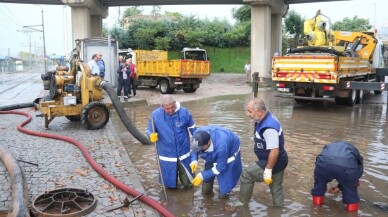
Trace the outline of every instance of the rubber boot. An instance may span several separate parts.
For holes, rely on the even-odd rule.
[[[241,182],[239,196],[238,201],[233,205],[236,206],[248,206],[249,203],[253,193],[252,189],[250,185],[251,184],[242,184]]]
[[[313,204],[316,205],[320,205],[318,206],[323,205],[324,199],[324,197],[322,196],[312,196]]]
[[[213,193],[213,182],[203,182],[202,187],[202,194],[205,195],[209,195]]]
[[[223,196],[219,190],[218,193],[218,198],[222,200],[227,199],[229,199],[229,193],[223,194]]]
[[[358,203],[354,203],[352,204],[346,204],[346,209],[349,213],[350,212],[358,211]]]

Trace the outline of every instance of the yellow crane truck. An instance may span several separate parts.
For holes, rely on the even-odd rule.
[[[153,50],[134,50],[128,49],[128,51],[122,51],[118,53],[125,58],[132,58],[132,62],[136,64],[137,72],[136,86],[147,86],[151,88],[155,88],[159,85],[161,94],[173,94],[175,89],[183,89],[184,92],[188,93],[192,93],[196,91],[202,81],[203,78],[210,75],[210,62],[205,49],[195,48],[184,48],[181,52],[181,58],[176,60],[168,60],[168,55],[167,51]]]
[[[384,47],[382,42],[378,40],[373,32],[355,32],[333,31],[327,30],[327,25],[330,25],[330,19],[318,12],[315,17],[305,21],[304,26],[304,33],[307,40],[307,45],[292,49],[284,56],[274,56],[272,60],[272,81],[274,81],[279,92],[278,96],[294,98],[297,102],[304,101],[334,101],[338,104],[343,104],[351,106],[362,102],[365,90],[374,90],[376,94],[380,94],[382,90],[378,85],[383,82],[385,76],[381,76],[376,73],[379,69],[383,69],[384,65],[383,51]]]

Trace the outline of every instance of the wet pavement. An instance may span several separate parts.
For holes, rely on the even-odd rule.
[[[201,188],[167,190],[168,199],[167,203],[168,209],[178,216],[388,216],[388,211],[383,209],[388,205],[388,156],[387,95],[385,91],[382,95],[366,94],[364,104],[352,107],[338,106],[333,103],[314,103],[299,104],[290,99],[274,97],[275,92],[270,90],[259,91],[258,96],[265,100],[268,110],[277,116],[285,133],[285,146],[289,156],[289,164],[285,172],[284,184],[285,204],[284,208],[273,208],[269,188],[263,183],[256,183],[252,199],[248,208],[235,208],[228,206],[229,202],[237,199],[239,186],[234,189],[229,200],[219,200],[216,186],[213,196],[205,197],[201,195]],[[340,140],[349,141],[357,146],[364,158],[364,173],[360,181],[359,193],[361,198],[358,213],[347,213],[344,208],[341,195],[326,194],[323,207],[313,206],[310,193],[313,182],[314,163],[317,156],[326,144]],[[190,110],[198,126],[213,124],[224,126],[234,131],[240,136],[242,159],[244,167],[256,161],[253,151],[252,142],[253,124],[244,113],[244,105],[251,98],[252,94],[214,97],[189,102],[185,102],[181,104]],[[119,135],[135,167],[144,187],[149,195],[161,202],[165,201],[163,191],[157,180],[158,173],[154,146],[141,146],[127,131],[114,114],[112,119]],[[150,113],[158,105],[147,105],[143,103],[128,103],[126,107],[126,112],[140,130],[145,130],[147,123],[147,119]],[[333,181],[330,185],[337,184]]]
[[[47,191],[65,188],[78,188],[88,190],[97,200],[97,205],[88,216],[158,216],[154,210],[139,201],[135,201],[129,206],[111,211],[108,210],[121,204],[127,195],[103,178],[92,168],[78,148],[67,142],[28,135],[15,130],[17,125],[27,119],[23,116],[17,115],[2,114],[0,124],[0,145],[5,147],[19,160],[19,164],[23,171],[28,188],[30,207],[33,200]],[[22,109],[32,116],[32,120],[25,128],[35,131],[71,137],[84,145],[93,157],[102,168],[127,186],[141,192],[145,191],[121,142],[117,137],[114,127],[110,121],[103,129],[95,130],[88,130],[79,122],[71,122],[64,117],[57,117],[49,124],[49,130],[44,130],[43,119],[35,117],[34,109]],[[35,98],[45,95],[43,88],[43,83],[40,77],[40,72],[0,73],[0,106],[32,102]],[[10,177],[2,161],[0,159],[0,216],[5,216],[10,205],[11,195]],[[61,216],[59,212],[51,216]],[[84,205],[82,211],[89,206]]]

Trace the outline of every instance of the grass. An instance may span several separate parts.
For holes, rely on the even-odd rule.
[[[244,66],[246,62],[250,60],[250,48],[248,47],[223,48],[208,47],[202,47],[206,50],[211,62],[211,72],[214,73],[220,72],[231,73],[245,73]],[[180,51],[174,51],[169,51],[169,59],[178,59],[180,55]]]

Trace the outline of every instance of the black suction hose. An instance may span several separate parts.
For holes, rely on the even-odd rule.
[[[5,111],[19,109],[33,107],[35,106],[35,103],[33,102],[29,103],[25,103],[10,105],[1,106],[0,109],[0,111]]]
[[[116,93],[113,87],[107,81],[103,81],[100,83],[100,87],[105,90],[108,94],[111,100],[113,105],[117,112],[122,122],[130,133],[140,142],[143,144],[152,145],[152,144],[148,138],[143,134],[139,132],[139,131],[126,114]]]
[[[8,149],[4,146],[0,145],[0,160],[2,160],[10,176],[12,193],[11,196],[12,197],[9,212],[7,216],[29,217],[29,209],[28,190],[26,182],[22,171],[17,161]]]

